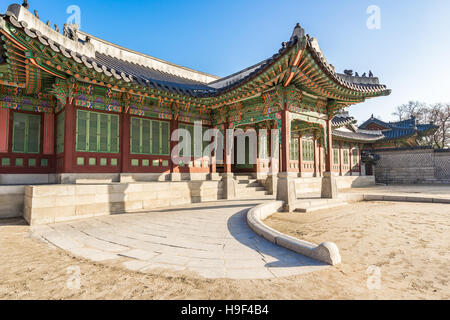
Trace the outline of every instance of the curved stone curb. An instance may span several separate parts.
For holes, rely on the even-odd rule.
[[[282,201],[275,201],[268,203],[259,205],[249,210],[247,217],[247,222],[250,228],[256,233],[267,240],[273,243],[303,255],[332,265],[336,265],[341,263],[341,257],[337,245],[331,242],[324,242],[318,246],[312,243],[305,241],[286,235],[271,228],[264,224],[263,221],[275,213],[283,208],[284,202]]]

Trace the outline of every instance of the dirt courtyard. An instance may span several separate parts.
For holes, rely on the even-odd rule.
[[[20,220],[0,220],[0,299],[450,299],[449,275],[450,263],[450,206],[438,204],[386,203],[369,202],[307,214],[277,214],[267,221],[269,225],[297,237],[314,242],[332,241],[338,244],[343,260],[342,265],[315,272],[291,277],[265,280],[231,280],[225,279],[207,280],[192,274],[158,270],[149,274],[127,271],[116,263],[96,263],[79,259],[30,237],[29,228]],[[381,280],[379,289],[368,289],[367,280],[372,275],[365,273],[370,266],[379,267]],[[71,280],[73,267],[79,268],[81,273],[79,290],[68,285]]]
[[[403,297],[425,299],[450,299],[450,206],[446,204],[432,204],[372,202],[365,202],[335,209],[306,214],[298,214],[278,213],[265,222],[273,228],[295,237],[318,244],[325,240],[335,242],[340,249],[343,263],[338,269],[350,279],[358,279],[367,272],[366,277],[376,276],[379,269],[380,288],[376,296],[391,299]]]

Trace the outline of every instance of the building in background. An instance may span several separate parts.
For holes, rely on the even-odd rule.
[[[359,128],[363,130],[368,130],[374,132],[378,132],[384,136],[381,140],[374,144],[374,149],[385,148],[414,147],[419,145],[421,138],[432,135],[438,130],[438,127],[432,123],[424,124],[419,124],[414,116],[406,120],[395,122],[391,122],[387,123],[376,118],[372,115],[371,118],[364,122]]]

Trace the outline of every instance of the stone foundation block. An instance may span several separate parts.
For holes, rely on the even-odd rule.
[[[330,172],[325,172],[322,181],[321,197],[325,199],[336,199],[338,196],[338,191],[336,177]]]

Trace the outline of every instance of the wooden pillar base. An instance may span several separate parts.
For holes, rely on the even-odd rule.
[[[212,181],[220,181],[221,178],[219,173],[213,172],[208,175],[208,179]]]
[[[322,180],[321,197],[325,199],[334,199],[338,198],[338,193],[337,182],[336,178],[333,174],[332,172],[325,172],[323,177]]]
[[[171,173],[170,176],[170,181],[175,182],[180,182],[181,180],[181,173]]]
[[[224,199],[228,200],[235,199],[236,197],[236,181],[234,178],[234,174],[232,173],[225,173],[222,180],[224,185],[223,187],[224,193]]]
[[[265,186],[267,190],[270,195],[276,195],[277,193],[277,175],[275,174],[269,174],[266,179]]]
[[[288,212],[295,210],[295,204],[297,200],[296,187],[296,177],[286,172],[278,173],[277,190],[277,200],[284,201],[285,205],[284,206],[284,210]]]

